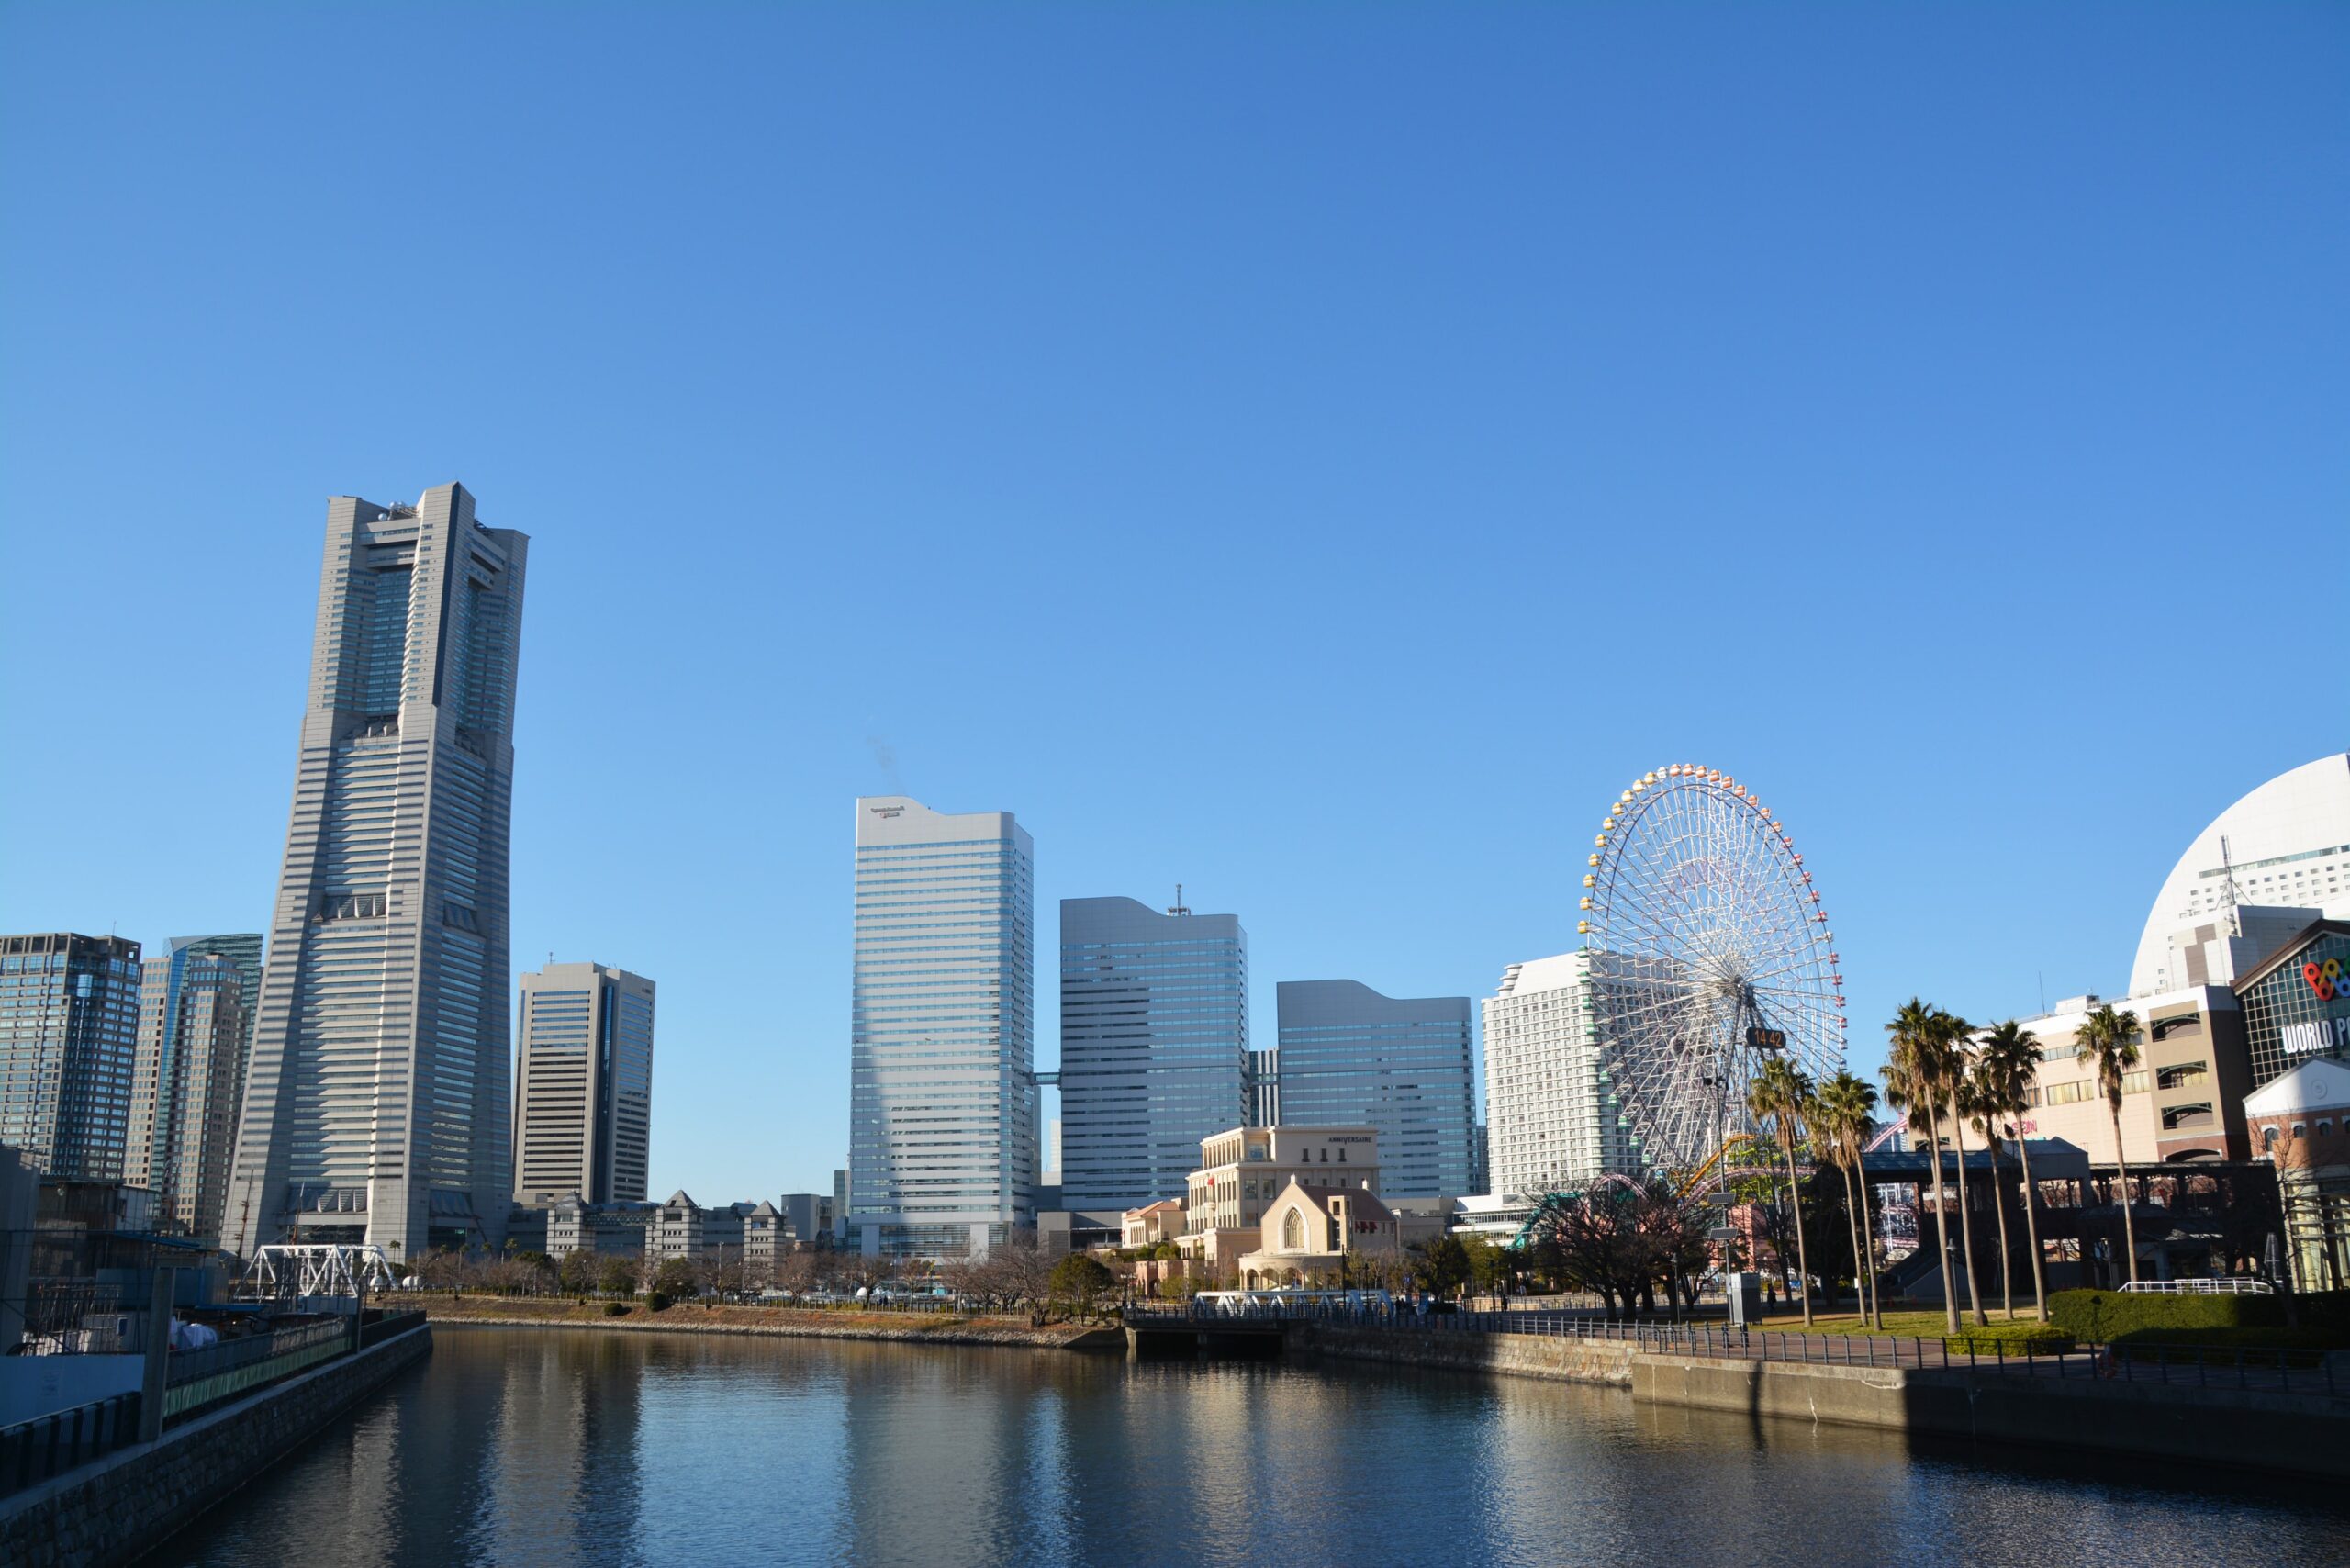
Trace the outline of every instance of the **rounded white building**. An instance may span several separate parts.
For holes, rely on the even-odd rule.
[[[2198,926],[2221,922],[2230,902],[2231,868],[2235,905],[2321,911],[2327,917],[2350,918],[2350,752],[2322,757],[2271,779],[2237,801],[2199,834],[2175,865],[2150,911],[2133,962],[2130,989],[2132,995],[2153,994],[2202,979],[2173,971],[2182,967]]]

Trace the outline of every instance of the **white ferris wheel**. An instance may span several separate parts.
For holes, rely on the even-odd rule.
[[[1819,1081],[1842,1067],[1846,1030],[1842,979],[1827,915],[1790,832],[1755,793],[1717,769],[1678,763],[1644,775],[1623,792],[1600,827],[1584,877],[1580,923],[1591,1001],[1590,1031],[1638,1163],[1650,1170],[1695,1171],[1719,1153],[1727,1137],[1752,1127],[1745,1107],[1750,1081],[1764,1062],[1778,1057]]]

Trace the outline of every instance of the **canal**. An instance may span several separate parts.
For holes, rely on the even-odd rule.
[[[1931,1559],[1964,1563],[2315,1564],[2350,1558],[2350,1504],[2324,1501],[2320,1484],[2267,1485],[2146,1465],[1939,1450],[1870,1432],[1642,1406],[1613,1390],[1347,1364],[1139,1362],[1053,1351],[439,1327],[434,1354],[304,1451],[268,1473],[149,1560],[242,1568],[274,1563],[431,1568],[481,1564],[1890,1564]]]

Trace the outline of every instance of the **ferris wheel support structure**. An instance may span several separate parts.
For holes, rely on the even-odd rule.
[[[1586,1028],[1617,1108],[1626,1162],[1653,1170],[1692,1172],[1714,1159],[1734,1136],[1753,1132],[1748,1090],[1764,1062],[1782,1058],[1817,1081],[1842,1068],[1846,1026],[1840,961],[1814,880],[1787,828],[1756,793],[1718,769],[1676,763],[1634,780],[1603,821],[1588,859],[1578,924],[1591,1002]]]

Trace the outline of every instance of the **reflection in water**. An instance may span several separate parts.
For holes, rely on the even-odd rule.
[[[1006,1350],[442,1327],[431,1359],[156,1556],[164,1564],[330,1563],[408,1568],[480,1564],[1017,1563],[1762,1563],[1819,1568],[1914,1561],[1928,1549],[1959,1562],[2069,1561],[2216,1564],[2337,1561],[2350,1509],[2284,1488],[2214,1487],[2209,1474],[2113,1462],[2083,1474],[2077,1459],[1918,1448],[1885,1434],[1641,1406],[1617,1391],[1352,1365],[1152,1362]]]

